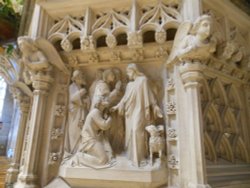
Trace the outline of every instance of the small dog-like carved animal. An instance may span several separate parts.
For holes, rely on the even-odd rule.
[[[153,153],[158,152],[159,154],[159,158],[162,159],[162,153],[164,149],[164,137],[162,135],[164,130],[164,126],[162,125],[154,126],[156,125],[150,125],[145,128],[146,130],[150,135],[149,143],[150,157],[150,163],[151,167],[153,164]]]

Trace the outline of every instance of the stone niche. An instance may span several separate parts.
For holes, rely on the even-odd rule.
[[[83,66],[75,68],[72,72],[71,81],[69,86],[68,115],[65,131],[64,155],[59,170],[59,176],[63,178],[73,187],[126,187],[130,186],[135,187],[159,187],[167,184],[167,167],[166,152],[165,125],[163,107],[164,92],[163,75],[163,61],[158,59],[137,62],[133,61],[118,63],[109,62]]]

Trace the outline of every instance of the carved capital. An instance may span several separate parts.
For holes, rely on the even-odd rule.
[[[32,86],[33,86],[35,90],[34,92],[36,93],[42,91],[47,92],[49,88],[51,83],[53,82],[53,78],[49,75],[39,74],[39,73],[33,76],[32,77]]]
[[[199,84],[203,79],[204,77],[202,72],[204,68],[202,64],[199,62],[191,62],[187,61],[180,65],[179,71],[180,70],[181,77],[184,83],[184,86],[187,87],[194,87],[199,86]]]

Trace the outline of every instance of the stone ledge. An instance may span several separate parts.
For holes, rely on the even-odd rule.
[[[139,187],[158,187],[164,185],[166,185],[167,181],[167,169],[164,164],[163,167],[159,167],[157,163],[152,167],[148,165],[141,168],[137,168],[130,165],[122,158],[118,158],[116,166],[110,168],[102,169],[94,169],[86,167],[78,167],[62,166],[60,167],[59,176],[63,177],[72,187],[86,187],[91,188],[89,187],[108,188],[118,188],[116,187],[122,188],[126,188],[130,186],[134,188]]]

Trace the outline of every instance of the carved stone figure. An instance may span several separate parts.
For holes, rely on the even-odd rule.
[[[96,103],[100,97],[106,98],[110,103],[110,107],[115,105],[119,102],[122,97],[122,90],[121,73],[120,69],[116,68],[111,68],[104,70],[102,73],[102,79],[96,82],[95,90],[92,99],[91,109],[93,109]],[[122,117],[118,117],[118,114],[114,114],[113,119],[113,125],[110,130],[106,132],[106,134],[110,142],[115,153],[120,153],[123,151],[124,135],[124,124],[121,118]]]
[[[23,37],[19,37],[18,40],[18,45],[22,53],[22,60],[24,64],[27,69],[31,74],[31,76],[38,73],[45,73],[50,72],[52,68],[51,64],[55,66],[61,71],[68,75],[69,75],[69,71],[68,70],[64,64],[61,58],[52,44],[51,44],[46,40],[42,38],[33,39],[29,37],[25,36]]]
[[[120,117],[116,111],[114,114],[113,112],[113,122],[111,128],[106,132],[113,151],[115,154],[119,154],[124,151],[125,135],[125,128],[123,119],[121,116]],[[114,81],[111,87],[112,89],[117,87],[118,83],[120,88],[118,93],[117,91],[115,97],[112,98],[112,106],[118,104],[118,102],[122,99],[124,91],[124,87],[123,85],[124,81],[122,79],[122,73],[120,69],[118,68],[112,68],[112,70],[115,76],[115,83]],[[121,83],[121,87],[120,85]]]
[[[147,137],[145,129],[146,125],[152,123],[155,119],[164,117],[162,115],[161,109],[158,107],[157,102],[150,87],[149,86],[147,77],[142,73],[140,72],[135,64],[129,64],[127,68],[127,74],[130,80],[130,81],[127,85],[124,96],[121,100],[116,106],[112,108],[112,112],[118,110],[119,114],[124,116],[125,118],[126,135],[125,138],[125,145],[127,152],[127,156],[130,161],[132,161],[132,164],[138,167],[143,165],[148,154],[147,145]]]
[[[154,125],[150,125],[145,128],[150,135],[149,144],[150,157],[150,161],[151,167],[153,164],[153,153],[158,152],[159,154],[159,158],[162,159],[162,153],[164,150],[164,139],[163,135],[164,127],[163,125],[156,126]]]
[[[29,71],[36,72],[42,70],[47,71],[51,69],[51,65],[49,64],[48,60],[42,51],[39,50],[34,44],[33,40],[30,38],[19,38],[18,41],[19,47],[22,52],[22,58],[23,62],[29,70]]]
[[[103,132],[109,129],[111,125],[112,121],[112,117],[104,114],[106,109],[109,105],[108,101],[104,97],[100,97],[96,103],[94,108],[88,114],[83,128],[81,132],[81,142],[79,146],[77,154],[72,158],[72,165],[83,165],[88,166],[94,168],[102,168],[109,167],[111,164],[112,150]],[[108,116],[105,119],[104,116]]]
[[[202,56],[206,56],[210,54],[207,52],[211,53],[215,51],[215,45],[211,43],[210,38],[209,38],[211,34],[211,17],[206,15],[202,15],[204,16],[199,17],[194,24],[189,34],[184,38],[182,43],[181,43],[178,56],[182,58],[188,55],[188,56],[192,56],[193,59],[199,58],[198,59],[202,58],[203,60]]]
[[[92,100],[91,108],[92,110],[96,103],[99,97],[102,97],[107,98],[110,102],[111,107],[113,105],[113,101],[116,100],[117,97],[120,93],[121,87],[121,83],[120,81],[116,83],[115,82],[115,76],[115,75],[111,68],[110,69],[106,69],[102,74],[102,80],[99,80],[96,84],[96,85]],[[115,84],[115,86],[112,90],[112,84],[114,84],[114,82]]]
[[[69,90],[69,104],[68,123],[66,136],[65,145],[65,151],[70,154],[74,154],[77,150],[80,139],[80,133],[82,128],[84,124],[85,119],[89,110],[90,104],[90,99],[87,93],[86,84],[86,82],[82,74],[79,70],[75,70],[73,73],[72,79],[73,83],[70,85]]]
[[[226,45],[223,52],[222,57],[225,60],[229,63],[233,65],[234,65],[242,60],[244,56],[244,47],[243,47],[236,42],[234,41],[228,41]]]
[[[89,89],[89,95],[92,101],[93,97],[97,83],[101,80],[102,80],[102,75],[104,70],[100,68],[100,70],[99,68],[95,74],[95,79],[92,83]]]
[[[177,58],[181,60],[203,60],[207,59],[210,55],[212,53],[216,50],[216,42],[215,38],[211,36],[211,29],[212,21],[211,17],[207,15],[203,15],[198,18],[193,24],[189,22],[185,22],[181,24],[177,31],[173,46],[173,48],[169,57],[167,63],[171,63],[173,61]]]

